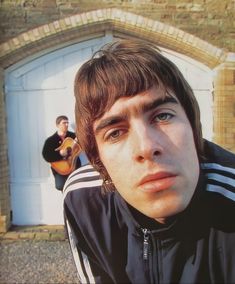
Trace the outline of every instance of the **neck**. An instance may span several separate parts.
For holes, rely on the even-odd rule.
[[[57,134],[60,136],[65,136],[67,132],[59,131],[58,129]]]

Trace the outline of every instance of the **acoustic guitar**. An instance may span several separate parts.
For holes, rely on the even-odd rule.
[[[50,163],[52,168],[57,172],[62,175],[67,175],[74,171],[76,167],[76,161],[79,155],[82,151],[82,150],[79,144],[76,140],[77,139],[73,139],[70,137],[66,137],[63,142],[55,151],[59,151],[62,149],[67,149],[68,154],[67,155],[63,160],[52,162]]]

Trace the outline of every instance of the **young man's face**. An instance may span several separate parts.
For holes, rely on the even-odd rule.
[[[160,87],[155,87],[133,97],[120,98],[113,105],[100,119],[96,120],[93,126],[100,157],[110,176],[116,188],[126,201],[135,208],[144,214],[163,223],[166,218],[184,210],[189,203],[195,190],[199,176],[199,164],[192,131],[191,126],[183,109],[176,97],[172,94],[163,100],[165,96],[165,90]]]
[[[66,133],[68,131],[69,121],[65,119],[63,119],[63,121],[62,119],[58,125],[57,123],[57,126],[58,130],[62,133]]]

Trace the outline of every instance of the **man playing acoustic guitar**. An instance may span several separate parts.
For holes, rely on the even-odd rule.
[[[55,179],[55,185],[56,189],[62,191],[64,184],[68,177],[71,172],[76,168],[81,167],[81,162],[78,156],[80,152],[80,147],[76,141],[76,136],[74,132],[68,131],[69,122],[67,116],[61,115],[56,118],[56,124],[57,130],[54,134],[47,138],[45,142],[43,147],[42,154],[44,159],[51,164],[51,169]]]

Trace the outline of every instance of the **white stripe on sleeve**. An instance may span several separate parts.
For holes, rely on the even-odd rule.
[[[79,281],[83,284],[95,283],[95,280],[92,273],[89,261],[87,255],[77,249],[75,241],[74,241],[76,238],[72,229],[67,219],[66,221],[68,232],[70,243],[71,248],[73,256],[77,270],[78,274]],[[82,264],[80,260],[80,256],[83,262],[83,265]],[[85,272],[83,266],[84,264],[85,270]]]
[[[219,170],[227,172],[234,174],[235,174],[235,169],[230,167],[226,167],[216,163],[203,163],[201,164],[202,168],[203,169],[207,169],[211,170],[216,169],[214,170]]]
[[[209,184],[208,183],[207,188],[206,190],[211,192],[215,192],[220,194],[234,201],[235,201],[235,193],[232,192],[220,186],[216,185]]]
[[[235,187],[235,180],[232,178],[227,177],[220,174],[214,173],[209,173],[205,175],[210,179],[220,182],[221,182],[228,185]]]

